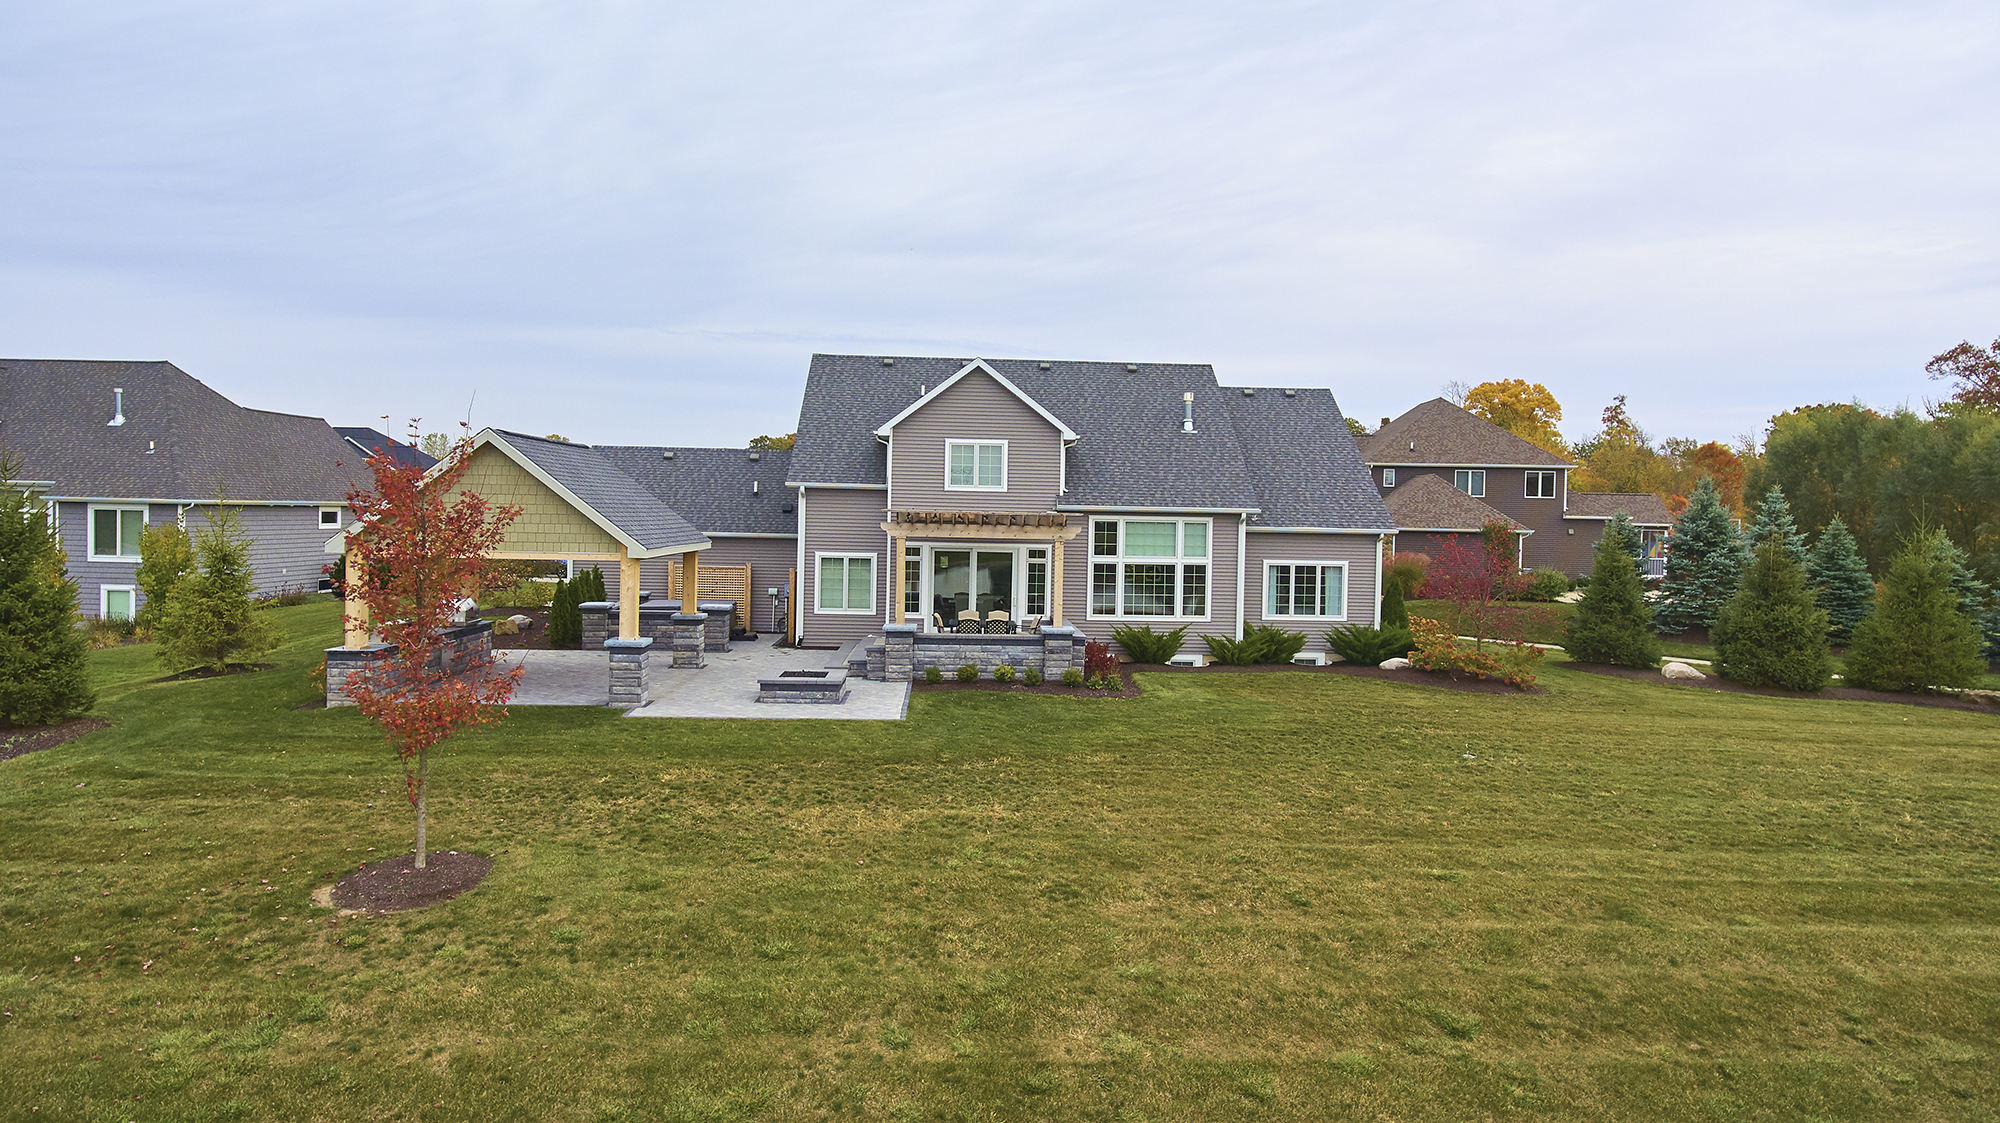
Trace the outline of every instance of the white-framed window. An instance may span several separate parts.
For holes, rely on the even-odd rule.
[[[1534,498],[1557,498],[1557,472],[1552,470],[1542,471],[1531,470],[1525,473],[1525,497]]]
[[[954,490],[977,490],[1006,491],[1007,465],[1007,441],[966,441],[946,440],[946,488]]]
[[[1323,620],[1340,620],[1346,618],[1346,562],[1300,562],[1272,561],[1265,564],[1264,617],[1269,618],[1307,618]]]
[[[1486,472],[1482,470],[1455,470],[1454,475],[1454,487],[1472,497],[1479,498],[1485,496],[1485,482]]]
[[[919,546],[906,546],[904,560],[904,611],[907,618],[921,618],[923,614],[921,588],[923,576],[923,548]]]
[[[92,505],[89,509],[89,555],[92,560],[136,560],[139,556],[139,535],[146,525],[147,507],[104,506]]]
[[[100,618],[106,620],[129,620],[134,617],[136,608],[134,586],[123,586],[108,585],[100,587]]]
[[[1392,468],[1384,468],[1382,471],[1382,486],[1386,489],[1394,488],[1396,485],[1396,471]]]
[[[1027,548],[1026,552],[1025,573],[1025,598],[1024,611],[1027,616],[1038,617],[1048,614],[1049,550],[1041,548]]]
[[[818,553],[816,557],[816,604],[818,612],[838,614],[865,614],[874,612],[876,554],[848,554]]]
[[[318,518],[318,525],[323,529],[339,529],[342,524],[342,508],[337,506],[319,507]]]
[[[1207,619],[1212,520],[1130,518],[1092,520],[1090,615],[1094,617],[1138,617]]]

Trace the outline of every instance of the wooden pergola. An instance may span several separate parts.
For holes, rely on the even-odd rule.
[[[1065,543],[1083,530],[1081,524],[1071,524],[1067,515],[1056,512],[907,511],[890,511],[888,520],[879,525],[893,543],[892,603],[894,624],[905,624],[906,575],[903,560],[908,539],[962,539],[995,542],[1046,543],[1050,548],[1049,606],[1052,626],[1063,625],[1062,597]]]

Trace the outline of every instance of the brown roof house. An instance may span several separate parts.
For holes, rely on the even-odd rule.
[[[323,419],[240,407],[167,361],[145,362],[0,359],[0,447],[22,459],[22,479],[51,501],[70,576],[79,583],[80,609],[85,615],[128,619],[143,603],[135,579],[140,529],[173,521],[198,532],[221,498],[237,511],[252,548],[253,577],[258,592],[321,588],[322,540],[343,521],[347,493],[366,475],[354,450]]]
[[[1439,398],[1417,405],[1359,441],[1359,452],[1398,527],[1398,550],[1432,553],[1451,535],[1477,534],[1488,521],[1505,521],[1517,529],[1520,564],[1525,568],[1554,568],[1575,576],[1588,571],[1605,523],[1622,510],[1639,526],[1650,574],[1663,571],[1664,541],[1673,521],[1659,497],[1649,494],[1571,492],[1568,477],[1575,464]]]

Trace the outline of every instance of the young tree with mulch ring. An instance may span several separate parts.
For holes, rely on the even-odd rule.
[[[1712,636],[1717,652],[1716,668],[1720,676],[1745,685],[1772,687],[1815,693],[1824,691],[1832,676],[1832,661],[1826,645],[1828,615],[1815,604],[1804,574],[1794,559],[1788,541],[1780,534],[1771,534],[1759,544],[1737,594],[1719,615]]]
[[[1661,601],[1656,608],[1656,625],[1661,633],[1681,633],[1692,627],[1711,627],[1719,611],[1732,599],[1739,586],[1745,558],[1742,537],[1720,499],[1719,489],[1712,478],[1704,476],[1695,488],[1688,505],[1676,521],[1669,542]]]
[[[135,624],[141,627],[154,627],[179,581],[196,567],[198,561],[192,540],[184,528],[176,522],[142,528],[138,540],[140,560],[133,577],[145,600],[135,615]]]
[[[1976,627],[1961,611],[1951,585],[1951,558],[1941,547],[1941,529],[1914,534],[1891,561],[1875,611],[1856,626],[1845,659],[1845,684],[1857,688],[1904,692],[1934,693],[1941,688],[1963,688],[1975,685],[1986,668]]]
[[[1482,529],[1478,546],[1469,545],[1461,534],[1447,537],[1440,548],[1440,555],[1426,579],[1433,596],[1450,602],[1456,610],[1457,626],[1472,633],[1475,649],[1482,649],[1487,638],[1518,639],[1514,633],[1523,610],[1510,607],[1507,602],[1521,598],[1531,579],[1519,571],[1513,551],[1517,536],[1512,525],[1495,520]]]
[[[1638,537],[1628,517],[1620,515],[1626,526],[1620,529],[1615,518],[1597,545],[1591,580],[1565,629],[1564,650],[1579,662],[1646,668],[1658,666],[1663,647],[1652,627],[1653,611],[1644,598],[1636,563],[1626,540],[1636,546]]]
[[[213,673],[224,673],[230,664],[249,664],[278,647],[278,634],[250,603],[254,585],[250,543],[241,530],[239,512],[219,503],[209,515],[208,525],[194,536],[196,567],[175,582],[157,614],[158,658],[175,672],[202,667]]]
[[[35,499],[16,484],[20,461],[0,452],[0,720],[17,725],[40,725],[60,721],[88,711],[97,701],[90,684],[86,641],[76,625],[78,585],[67,576],[64,558],[48,519],[46,502]]]
[[[416,812],[416,870],[427,867],[427,789],[437,747],[460,729],[497,720],[519,681],[521,668],[497,673],[492,653],[462,656],[446,665],[444,632],[455,623],[463,590],[479,587],[486,555],[500,545],[506,526],[521,513],[517,506],[494,507],[470,489],[453,496],[470,462],[471,441],[464,438],[431,473],[378,453],[367,461],[375,489],[354,491],[347,497],[362,526],[347,542],[358,572],[376,575],[373,580],[349,582],[351,595],[363,603],[383,641],[395,647],[388,658],[367,664],[348,681],[347,692],[366,716],[378,722],[404,765],[408,797]]]
[[[1837,515],[1821,532],[1806,562],[1806,571],[1817,604],[1828,613],[1829,639],[1837,643],[1846,643],[1857,624],[1874,610],[1875,583],[1858,551],[1855,539]]]

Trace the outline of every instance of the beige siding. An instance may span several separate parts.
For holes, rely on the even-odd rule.
[[[974,372],[895,427],[890,453],[891,503],[899,510],[1047,511],[1058,502],[1062,450],[1060,432],[987,374]],[[946,489],[946,441],[1007,441],[1006,491]]]
[[[805,523],[805,557],[800,579],[800,626],[803,642],[812,646],[837,646],[861,637],[878,634],[886,614],[885,577],[889,568],[889,543],[880,526],[886,514],[885,493],[878,490],[807,488],[802,498]],[[867,614],[823,613],[818,610],[817,569],[816,555],[820,553],[871,554],[876,556],[874,606]]]
[[[621,553],[623,545],[563,498],[502,453],[489,446],[478,451],[462,479],[459,490],[477,493],[496,505],[508,504],[522,507],[522,515],[509,525],[499,550],[509,552],[542,553],[557,559],[579,554]],[[608,579],[616,565],[604,564]]]
[[[1270,623],[1292,631],[1303,631],[1308,635],[1307,651],[1327,651],[1322,634],[1331,628],[1351,624],[1378,625],[1377,564],[1379,537],[1373,534],[1263,533],[1253,531],[1247,536],[1245,554],[1248,561],[1245,576],[1246,623]],[[1346,614],[1343,620],[1280,618],[1265,619],[1266,562],[1346,562]]]
[[[1183,651],[1203,654],[1208,650],[1198,637],[1202,635],[1236,636],[1237,622],[1239,558],[1239,515],[1203,516],[1212,519],[1209,587],[1210,615],[1203,621],[1162,620],[1155,622],[1142,618],[1092,620],[1088,616],[1091,537],[1090,520],[1101,518],[1183,518],[1194,517],[1138,511],[1071,515],[1072,520],[1083,523],[1083,530],[1065,546],[1064,620],[1090,639],[1109,642],[1113,628],[1128,623],[1164,631],[1190,623]]]
[[[783,596],[791,569],[796,565],[796,538],[748,538],[710,534],[711,547],[700,552],[700,563],[704,568],[719,565],[734,566],[751,565],[752,605],[739,607],[739,612],[748,611],[751,631],[782,633],[784,624],[781,617],[774,622],[772,602],[766,591],[775,586]],[[671,555],[642,561],[642,588],[662,592],[667,590],[669,567],[679,560],[679,555]]]

